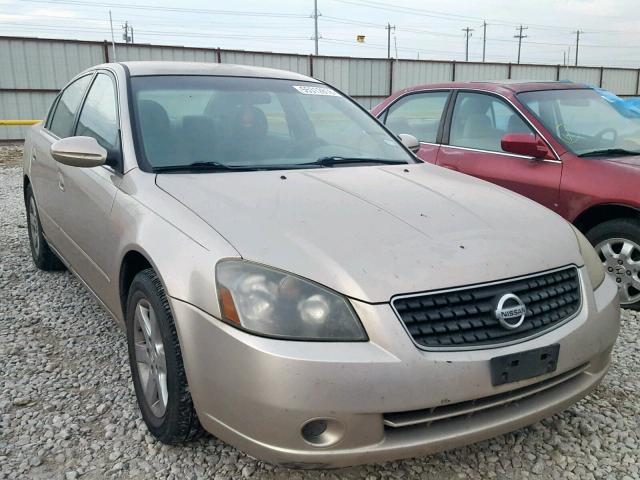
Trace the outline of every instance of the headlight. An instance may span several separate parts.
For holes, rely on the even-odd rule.
[[[586,237],[577,229],[572,224],[571,226],[577,238],[581,254],[584,260],[586,269],[588,273],[592,286],[594,290],[601,285],[605,278],[605,272],[603,264],[601,260],[593,247]]]
[[[274,269],[241,260],[223,260],[216,265],[216,278],[219,303],[223,320],[249,331],[259,334],[290,339],[336,341],[361,341],[367,339],[364,329],[346,298],[322,286],[305,279]]]

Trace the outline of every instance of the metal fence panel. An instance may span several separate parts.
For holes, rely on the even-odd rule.
[[[368,59],[325,57],[313,57],[313,77],[325,81],[346,93],[355,97],[386,96],[390,93],[390,64],[388,60],[382,59]]]
[[[358,102],[362,106],[367,110],[371,110],[372,108],[380,103],[388,97],[386,96],[375,96],[361,97],[353,96],[352,98]]]
[[[502,80],[509,78],[527,80],[555,80],[558,76],[558,67],[553,65],[515,65],[491,63],[474,63],[419,60],[397,60],[392,62],[386,59],[338,57],[313,57],[303,55],[135,44],[131,45],[116,44],[117,60],[160,60],[217,62],[261,66],[288,70],[310,75],[334,85],[354,98],[367,109],[382,101],[389,93],[409,86],[454,80],[465,81]],[[113,56],[111,45],[103,42],[4,37],[0,37],[0,119],[29,119],[42,117],[58,89],[62,87],[76,74]],[[640,95],[638,70],[617,68],[579,67],[560,67],[559,78],[597,86],[602,79],[602,87],[622,96]],[[1,127],[0,139],[21,138],[27,127]]]
[[[222,64],[223,63],[258,66],[271,68],[282,69],[299,73],[306,75],[310,75],[310,65],[309,56],[303,55],[292,55],[235,51],[228,51],[220,50]]]
[[[44,118],[56,94],[45,92],[14,92],[0,91],[0,118],[4,119],[39,120]],[[0,129],[0,140],[10,140],[23,139],[29,126],[2,126]]]
[[[455,68],[455,81],[472,81],[495,80],[503,80],[508,78],[508,65],[504,64],[490,64],[468,63],[456,63]]]
[[[453,66],[452,62],[411,61],[403,60],[394,61],[393,68],[393,90],[397,91],[407,87],[431,83],[437,83],[451,81],[452,77]]]
[[[39,89],[58,89],[62,87],[75,75],[90,66],[104,62],[102,44],[65,41],[51,41],[16,39],[0,39],[0,88]]]
[[[593,86],[598,86],[600,82],[600,68],[578,67],[562,67],[560,71],[560,80],[568,80]]]
[[[549,81],[556,81],[558,72],[557,66],[529,65],[512,65],[511,72],[511,78],[515,80]]]
[[[116,57],[118,61],[130,61],[151,60],[174,61],[216,62],[216,56],[214,51],[205,49],[199,49],[175,47],[162,47],[143,45],[122,45],[116,45]],[[112,56],[112,50],[109,46],[109,55]]]
[[[637,88],[638,72],[633,70],[617,69],[604,69],[603,71],[602,88],[609,90],[619,95],[635,95]]]

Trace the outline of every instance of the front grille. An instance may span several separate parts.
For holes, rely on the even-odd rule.
[[[417,345],[429,348],[445,348],[449,349],[481,347],[509,342],[526,338],[557,326],[578,312],[581,304],[580,284],[578,272],[574,266],[564,269],[509,281],[441,292],[412,295],[395,298],[391,303]],[[523,322],[517,329],[507,329],[501,325],[495,315],[498,299],[506,293],[513,293],[523,301],[526,307],[526,314]]]
[[[584,364],[561,374],[531,385],[491,396],[468,401],[419,410],[389,413],[384,413],[384,425],[389,428],[400,428],[426,424],[430,425],[436,422],[475,414],[511,404],[566,384],[584,372],[589,364]]]

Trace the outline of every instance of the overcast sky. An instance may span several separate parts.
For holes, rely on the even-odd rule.
[[[319,10],[320,54],[374,57],[385,57],[387,53],[387,33],[384,26],[389,22],[396,27],[391,36],[392,55],[405,58],[464,60],[465,44],[463,27],[473,28],[469,45],[469,61],[482,61],[483,21],[487,21],[486,61],[515,62],[517,53],[516,27],[521,24],[526,27],[521,56],[522,63],[563,63],[563,54],[570,51],[573,64],[575,51],[575,30],[582,30],[579,53],[579,64],[640,67],[640,0],[403,0],[318,0]],[[133,0],[127,3],[122,0],[0,0],[0,35],[101,40],[110,39],[108,16],[112,10],[116,42],[122,38],[121,26],[126,19],[134,26],[134,42],[298,53],[313,53],[313,0],[235,0],[231,2],[196,0]],[[365,43],[356,42],[356,35],[365,35]]]

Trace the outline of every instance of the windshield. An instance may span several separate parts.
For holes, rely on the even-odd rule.
[[[371,117],[346,98],[329,87],[316,83],[275,79],[209,76],[149,76],[131,78],[135,126],[143,159],[150,168],[158,171],[195,168],[226,169],[299,168],[322,167],[355,163],[414,163],[411,155]]]
[[[609,153],[620,155],[640,153],[640,118],[630,117],[624,115],[608,101],[592,89],[562,89],[560,90],[535,91],[518,94],[518,98],[566,148],[577,155],[585,155],[601,153],[604,157]]]

